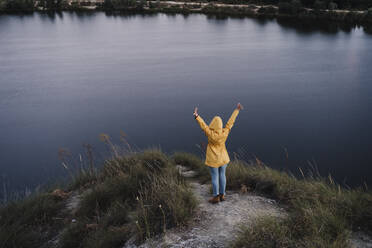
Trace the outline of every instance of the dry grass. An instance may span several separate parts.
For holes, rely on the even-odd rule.
[[[350,229],[372,231],[372,194],[367,192],[360,188],[354,189],[344,189],[330,178],[308,177],[298,179],[291,175],[270,168],[262,164],[249,165],[240,161],[234,161],[227,170],[228,186],[233,189],[239,189],[243,185],[252,191],[275,199],[286,206],[289,212],[289,217],[278,225],[278,220],[268,219],[259,220],[254,231],[246,229],[234,244],[233,247],[325,247],[349,247],[348,240]]]
[[[197,203],[186,181],[179,175],[173,160],[159,150],[152,149],[137,153],[130,153],[123,156],[116,153],[112,158],[106,161],[100,170],[91,167],[77,171],[77,175],[72,175],[73,181],[66,187],[70,190],[87,191],[82,195],[82,199],[73,217],[68,215],[66,211],[62,211],[65,207],[66,200],[53,196],[49,193],[43,193],[12,203],[5,207],[0,208],[0,247],[14,248],[27,247],[27,248],[49,246],[46,242],[62,231],[58,247],[121,247],[131,236],[136,236],[139,243],[172,227],[186,224],[193,214]],[[77,219],[75,223],[71,223],[71,218]]]
[[[158,150],[151,149],[140,153],[130,153],[124,156],[116,155],[106,161],[100,170],[92,169],[84,170],[81,175],[74,176],[74,181],[69,185],[68,189],[91,189],[85,193],[74,217],[77,221],[66,225],[60,220],[66,217],[61,211],[64,207],[65,201],[48,193],[38,194],[24,200],[10,203],[5,207],[0,208],[0,247],[32,247],[41,247],[52,237],[63,229],[59,247],[121,247],[131,236],[136,236],[139,243],[172,227],[187,224],[191,217],[197,204],[188,184],[178,173],[175,164],[181,164],[198,172],[197,179],[204,181],[209,180],[209,170],[198,157],[185,153],[175,153],[171,158]],[[254,228],[243,227],[238,239],[230,246],[235,247],[327,247],[342,248],[348,246],[348,236],[351,230],[359,230],[372,231],[372,194],[360,188],[352,189],[342,188],[330,178],[308,177],[298,179],[287,173],[272,169],[259,162],[248,164],[241,161],[232,161],[227,168],[227,187],[232,190],[250,191],[275,199],[288,210],[288,218],[280,220],[271,217],[258,219]]]
[[[76,236],[80,236],[78,247],[119,247],[129,238],[135,235],[139,243],[146,239],[163,232],[168,228],[186,224],[192,215],[196,206],[196,201],[187,183],[178,173],[174,163],[165,154],[158,150],[148,150],[141,153],[133,153],[126,156],[119,156],[107,161],[91,186],[92,190],[84,196],[76,214],[78,221],[95,226],[94,230],[87,231],[84,227],[72,225],[64,232],[61,241],[62,247],[68,247],[75,244]]]
[[[372,233],[372,192],[366,192],[363,188],[345,189],[339,185],[331,178],[313,177],[317,173],[310,174],[310,176],[299,179],[290,174],[269,168],[258,160],[250,164],[237,160],[231,162],[226,170],[227,176],[227,188],[231,190],[249,191],[275,199],[288,210],[289,215],[287,219],[281,221],[273,217],[258,219],[255,228],[244,228],[238,239],[231,245],[235,247],[310,247],[331,247],[338,248],[348,247],[348,238],[351,230],[363,230]],[[204,167],[200,166],[201,160],[183,152],[176,161],[181,164],[187,166],[204,174]]]
[[[63,224],[59,219],[61,210],[63,207],[63,201],[59,198],[46,193],[35,195],[33,195],[23,200],[9,203],[4,207],[0,208],[0,247],[19,248],[25,247],[26,248],[40,247],[40,244],[46,241],[55,234],[56,230]]]

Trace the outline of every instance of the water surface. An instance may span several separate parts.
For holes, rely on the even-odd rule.
[[[198,106],[202,117],[209,122],[214,115],[219,114],[225,122],[239,100],[245,108],[238,117],[227,144],[228,150],[245,159],[257,157],[274,168],[295,170],[299,166],[307,168],[308,160],[317,165],[322,175],[332,174],[341,182],[357,185],[365,181],[371,184],[372,162],[372,116],[369,111],[372,104],[372,36],[359,29],[338,30],[332,27],[314,28],[298,27],[275,21],[259,21],[252,19],[218,19],[200,15],[154,15],[112,16],[100,13],[78,15],[66,12],[54,15],[36,14],[24,16],[0,15],[0,181],[9,189],[23,189],[66,175],[58,159],[58,148],[67,148],[76,156],[82,152],[82,144],[91,143],[99,155],[103,148],[97,136],[101,133],[107,133],[118,143],[120,130],[126,132],[129,143],[141,149],[155,145],[168,153],[179,150],[201,154],[197,144],[207,141],[192,116],[194,106]]]

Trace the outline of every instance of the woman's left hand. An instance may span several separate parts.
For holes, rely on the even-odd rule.
[[[243,110],[243,106],[239,103],[237,105],[237,109],[239,110]]]

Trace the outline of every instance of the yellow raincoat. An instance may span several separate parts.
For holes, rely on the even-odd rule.
[[[215,167],[216,168],[226,164],[231,161],[230,160],[228,153],[226,149],[225,143],[237,116],[240,110],[235,109],[232,114],[226,125],[224,129],[223,126],[222,120],[219,116],[215,116],[212,120],[208,127],[203,119],[198,115],[196,118],[201,128],[207,136],[208,140],[208,144],[206,153],[206,157],[205,164],[211,167]]]

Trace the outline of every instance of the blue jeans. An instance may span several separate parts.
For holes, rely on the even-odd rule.
[[[209,166],[212,179],[213,196],[217,196],[219,194],[225,194],[226,184],[226,177],[225,173],[227,165],[227,164],[224,165],[217,168],[211,167],[210,168]]]

